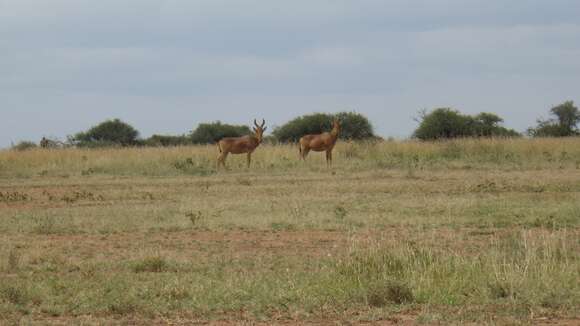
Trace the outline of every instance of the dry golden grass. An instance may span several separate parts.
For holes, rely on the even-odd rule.
[[[577,321],[580,302],[580,166],[580,139],[518,140],[464,140],[444,143],[388,142],[373,144],[338,144],[334,168],[326,169],[323,155],[312,155],[307,163],[299,162],[296,146],[262,146],[256,150],[252,168],[246,170],[244,156],[228,157],[229,171],[215,172],[215,146],[159,148],[0,152],[0,323],[114,323],[147,324],[167,321],[278,322],[404,322],[492,324]]]
[[[515,169],[580,168],[580,138],[555,139],[547,139],[488,139],[478,140],[470,139],[430,143],[413,141],[366,143],[348,143],[340,142],[335,150],[337,159],[335,168],[350,171],[357,171],[381,168],[474,168]],[[166,148],[97,149],[89,150],[69,149],[16,151],[0,150],[0,177],[69,176],[85,174],[166,176],[164,175],[203,175],[215,172],[217,149],[214,145]],[[319,164],[302,165],[298,160],[298,147],[293,145],[263,145],[255,151],[252,172],[257,173],[266,173],[291,171],[319,171],[324,167]],[[244,170],[245,155],[233,155],[227,159],[231,169]],[[321,154],[313,153],[308,160],[318,163],[324,160]]]

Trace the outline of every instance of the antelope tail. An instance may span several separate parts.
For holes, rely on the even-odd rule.
[[[219,142],[217,142],[217,146],[220,153],[222,153],[222,150]]]

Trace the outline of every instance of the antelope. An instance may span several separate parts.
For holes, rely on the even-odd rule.
[[[253,127],[254,135],[250,135],[239,137],[229,137],[223,138],[217,143],[220,154],[217,161],[217,168],[219,169],[220,164],[226,169],[225,161],[229,153],[236,154],[240,154],[247,153],[247,166],[250,167],[251,161],[251,155],[256,148],[260,145],[263,139],[263,134],[267,127],[264,127],[265,123],[264,118],[261,125],[257,125],[255,118],[254,123],[255,127]]]
[[[48,148],[50,146],[50,142],[49,141],[46,137],[42,137],[41,141],[40,142],[40,147],[43,148]]]
[[[326,151],[326,161],[328,166],[332,166],[332,151],[334,147],[340,132],[340,123],[336,118],[333,122],[333,128],[330,132],[326,132],[321,134],[313,134],[305,135],[299,139],[299,146],[300,156],[302,160],[306,160],[308,153],[312,150],[317,152]]]

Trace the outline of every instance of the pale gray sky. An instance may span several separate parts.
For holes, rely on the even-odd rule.
[[[154,133],[179,134],[188,132],[200,122],[219,120],[230,123],[248,124],[255,118],[265,118],[270,126],[279,125],[296,116],[307,113],[352,110],[368,115],[380,136],[408,137],[417,125],[411,118],[422,108],[452,107],[466,113],[495,112],[504,118],[506,126],[520,131],[534,124],[538,117],[547,116],[549,108],[566,100],[580,100],[580,2],[576,0],[296,0],[290,1],[222,0],[0,0],[0,149],[20,140],[38,140],[43,136],[63,138],[110,118],[119,118],[133,125],[146,137]]]

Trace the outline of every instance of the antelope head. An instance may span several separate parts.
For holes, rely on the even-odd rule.
[[[255,136],[259,143],[261,143],[263,139],[263,132],[268,128],[264,126],[265,124],[265,120],[262,121],[261,125],[258,125],[255,119],[254,118],[254,123],[255,127],[253,127],[253,130],[255,134]]]
[[[334,119],[333,122],[333,128],[331,132],[331,133],[336,135],[337,137],[340,131],[341,126],[340,125],[340,121],[338,119]]]

